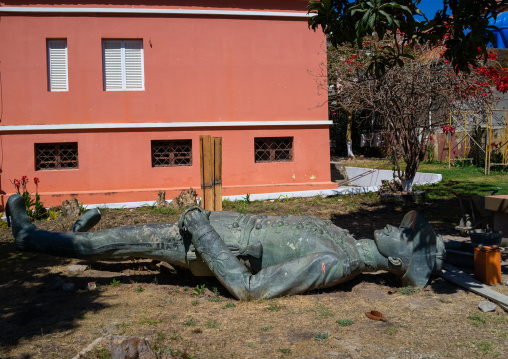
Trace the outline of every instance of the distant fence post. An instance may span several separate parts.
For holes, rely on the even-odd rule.
[[[212,211],[222,211],[222,137],[212,137],[207,135],[205,136],[200,136],[200,164],[202,199],[201,205],[204,209]]]

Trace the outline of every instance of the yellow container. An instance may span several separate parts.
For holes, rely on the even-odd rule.
[[[500,248],[496,245],[492,246],[479,246],[475,248],[474,255],[475,278],[485,284],[489,285],[496,284],[501,282],[501,257]]]

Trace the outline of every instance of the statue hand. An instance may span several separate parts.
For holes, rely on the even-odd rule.
[[[179,219],[178,224],[180,231],[187,232],[191,234],[191,235],[197,232],[201,228],[206,227],[209,223],[209,216],[210,212],[206,211],[199,207],[195,206],[189,208],[183,212]]]

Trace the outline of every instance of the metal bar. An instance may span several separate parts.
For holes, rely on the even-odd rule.
[[[463,287],[479,295],[485,297],[499,305],[503,309],[508,312],[508,296],[495,291],[490,288],[452,265],[446,263],[442,267],[446,270],[439,273],[440,276],[453,283]]]
[[[448,168],[452,167],[451,166],[451,132],[446,136],[449,136],[448,143]],[[450,112],[450,117],[449,122],[450,128],[452,124],[452,115]]]

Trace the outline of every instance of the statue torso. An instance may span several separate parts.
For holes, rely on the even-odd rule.
[[[210,223],[233,251],[238,250],[240,258],[245,258],[253,271],[257,272],[263,267],[277,264],[309,254],[318,253],[333,253],[351,264],[353,272],[360,262],[356,240],[350,235],[348,231],[340,228],[327,221],[311,217],[285,216],[260,216],[230,212],[212,212],[210,216]]]

